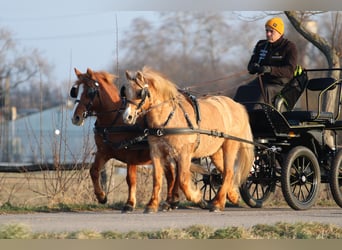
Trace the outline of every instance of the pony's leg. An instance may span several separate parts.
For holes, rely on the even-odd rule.
[[[97,152],[95,156],[95,159],[90,169],[90,174],[94,189],[94,192],[99,203],[104,204],[107,202],[107,197],[101,186],[100,181],[100,172],[106,162],[106,161],[102,156],[101,157],[99,152]]]
[[[182,154],[184,155],[181,155],[179,160],[177,164],[178,173],[177,175],[177,179],[179,179],[179,185],[184,194],[187,199],[188,200],[193,202],[197,204],[202,208],[206,208],[207,206],[206,202],[202,199],[202,195],[199,189],[194,190],[194,187],[192,186],[191,171],[190,172],[191,159],[188,155]]]
[[[210,158],[213,163],[219,172],[222,173],[224,168],[223,157],[223,152],[221,147],[217,152],[210,156]]]
[[[177,173],[178,169],[177,171],[177,166],[175,166],[176,170],[175,168],[175,174],[174,179],[175,177],[175,181],[172,191],[172,197],[171,208],[173,209],[177,209],[180,201],[179,190],[179,179]]]
[[[132,212],[134,209],[136,205],[136,191],[137,169],[137,165],[135,165],[127,164],[127,169],[126,182],[128,186],[128,198],[125,205],[122,210],[123,213],[130,212]]]
[[[211,160],[219,172],[222,174],[224,169],[223,154],[222,148],[219,148],[221,149],[217,151],[217,152],[210,156]],[[228,194],[227,197],[228,199]]]
[[[222,147],[223,151],[223,155],[224,169],[222,173],[222,179],[223,183],[213,201],[210,210],[215,211],[224,210],[226,201],[226,196],[233,204],[237,204],[239,199],[239,194],[234,187],[234,165],[236,156],[238,152],[239,146],[239,142],[231,141],[224,143]]]
[[[165,203],[163,203],[162,208],[165,212],[166,211],[170,209],[175,209],[178,207],[179,201],[179,186],[176,172],[175,168],[172,164],[168,164],[165,168],[165,175],[167,182],[167,197]]]
[[[159,204],[159,198],[162,184],[163,170],[163,163],[159,157],[152,157],[153,167],[153,189],[151,198],[145,209],[144,213],[151,213],[158,212]]]

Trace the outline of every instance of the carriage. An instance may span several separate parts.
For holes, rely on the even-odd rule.
[[[337,204],[342,208],[342,152],[338,146],[338,135],[342,128],[341,113],[341,81],[328,77],[307,79],[302,92],[304,96],[305,108],[285,111],[283,107],[270,105],[265,103],[244,103],[249,109],[249,115],[255,143],[255,160],[247,180],[240,188],[241,197],[247,205],[253,208],[261,208],[271,200],[277,186],[281,186],[282,193],[288,205],[295,210],[303,210],[308,209],[316,203],[319,193],[321,183],[329,184],[332,196]],[[337,88],[337,106],[334,112],[327,112],[322,110],[323,100],[323,95],[327,92]],[[203,190],[212,190],[218,187],[220,182],[216,172],[214,170],[214,178],[207,177],[203,179],[212,181],[206,181]],[[310,97],[308,92],[317,92]],[[330,137],[330,143],[327,142]]]
[[[280,108],[264,103],[243,103],[254,108],[247,108],[251,128],[253,136],[252,140],[230,135],[218,130],[212,135],[213,131],[201,130],[195,132],[236,141],[241,141],[244,145],[249,144],[254,146],[254,163],[250,166],[248,176],[239,188],[240,194],[244,202],[252,208],[259,208],[265,205],[271,198],[279,184],[285,199],[289,206],[296,210],[308,209],[314,205],[318,197],[321,183],[328,183],[334,199],[338,205],[342,208],[342,153],[338,147],[338,133],[342,128],[342,121],[340,121],[341,105],[341,81],[330,78],[315,78],[307,80],[304,91],[305,95],[306,108],[299,110],[284,111]],[[97,141],[108,146],[115,151],[129,150],[129,154],[141,149],[146,151],[146,138],[150,135],[162,138],[167,132],[182,135],[190,133],[188,128],[169,131],[138,126],[116,125],[112,118],[104,125],[96,124],[94,130],[102,141]],[[195,176],[201,176],[194,179],[195,183],[200,185],[204,201],[211,202],[217,194],[223,183],[222,170],[218,169],[213,161],[207,157],[192,159],[191,169]],[[90,114],[109,116],[110,110],[103,111],[104,97],[100,98],[100,92],[104,90],[99,84],[100,80],[89,70],[85,76],[91,80],[85,87],[89,89],[82,96],[72,92],[71,96],[77,99],[79,103],[84,103],[81,118],[84,119]],[[124,112],[128,100],[138,107],[143,105],[145,100],[151,94],[145,87],[138,84],[140,89],[138,99],[142,100],[139,104],[126,99],[122,89],[115,110],[120,115]],[[170,167],[167,172],[168,190],[167,200],[169,204],[176,206],[179,197],[175,177],[174,167]],[[336,88],[338,95],[336,112],[326,112],[322,110],[322,98],[325,93]],[[106,201],[104,194],[99,185],[99,172],[102,166],[97,163],[92,168],[91,173],[96,196],[101,203]],[[125,211],[130,211],[135,207],[131,192],[126,205]],[[129,186],[135,184],[134,180],[135,176],[132,171],[128,171],[127,182]],[[189,94],[188,96],[198,116],[200,111],[196,109],[196,98]],[[313,100],[309,99],[308,91],[317,92],[317,99]],[[313,102],[318,106],[314,111],[309,109]],[[328,144],[327,135],[332,139],[332,143]],[[123,132],[128,133],[128,137],[122,137]],[[121,136],[119,140],[114,139],[119,133]],[[96,110],[96,102],[100,107]],[[86,98],[89,101],[80,100]],[[118,115],[114,115],[116,121]]]

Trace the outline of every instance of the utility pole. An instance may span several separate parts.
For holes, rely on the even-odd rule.
[[[4,105],[3,109],[4,117],[5,118],[2,125],[3,125],[3,141],[4,139],[3,150],[2,161],[5,162],[10,162],[10,155],[11,147],[10,149],[11,143],[10,145],[9,130],[9,121],[11,116],[10,103],[10,78],[8,74],[5,80],[4,99]]]

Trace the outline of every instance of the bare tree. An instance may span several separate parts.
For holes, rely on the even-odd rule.
[[[306,39],[320,50],[324,55],[326,57],[329,68],[338,68],[340,65],[340,59],[335,46],[334,45],[334,40],[330,42],[319,34],[312,32],[306,27],[305,23],[312,14],[311,12],[284,11],[287,17],[295,29]],[[331,71],[330,74],[339,78],[339,72]],[[335,37],[336,35],[332,36]]]
[[[330,38],[331,40],[329,41],[321,35],[317,33],[311,31],[306,27],[305,23],[310,16],[317,14],[317,12],[309,12],[289,11],[285,11],[285,14],[295,29],[306,39],[321,51],[324,55],[327,61],[329,68],[340,68],[340,44],[336,43],[336,41],[341,42],[341,30],[339,22],[340,14],[334,14],[333,21],[332,30]],[[334,112],[336,109],[337,99],[337,88],[334,90],[328,91],[324,97],[323,110]],[[329,71],[328,74],[336,79],[340,79],[341,73],[340,71]],[[327,132],[326,139],[328,144],[333,147],[332,139],[333,140],[331,135]]]
[[[1,46],[0,51],[0,59],[2,63],[0,67],[0,80],[6,79],[10,75],[12,79],[12,87],[15,87],[31,78],[31,77],[37,73],[37,68],[32,66],[32,60],[34,60],[34,57],[27,56],[22,54],[17,50],[16,45],[12,38],[12,36],[10,32],[4,29],[0,29],[0,42]]]
[[[140,68],[144,65],[148,65],[164,73],[174,81],[181,87],[187,87],[196,85],[196,90],[203,94],[217,92],[231,94],[232,90],[238,85],[237,78],[231,78],[228,76],[242,70],[246,76],[246,66],[249,53],[239,53],[239,50],[246,49],[244,43],[249,42],[248,39],[237,39],[233,34],[240,30],[237,24],[232,25],[230,15],[233,13],[219,12],[169,12],[165,13],[160,13],[160,21],[152,23],[142,18],[135,19],[120,44],[124,51],[124,62],[119,65],[130,69],[136,67]],[[239,56],[237,60],[233,57],[235,55]],[[246,32],[250,29],[246,28]]]
[[[0,68],[0,98],[1,102],[0,106],[4,106],[5,98],[7,106],[10,102],[10,93],[20,86],[29,93],[34,94],[31,90],[32,84],[39,84],[43,81],[47,80],[51,71],[51,67],[43,57],[42,57],[37,49],[28,50],[20,48],[14,40],[11,32],[3,28],[0,28],[0,59],[1,63]],[[17,95],[15,99],[19,99]]]

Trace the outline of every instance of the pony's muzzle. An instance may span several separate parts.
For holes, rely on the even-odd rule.
[[[137,111],[133,112],[131,108],[129,106],[125,111],[123,115],[123,119],[124,123],[131,125],[134,125],[136,123],[137,117]]]
[[[125,123],[131,125],[135,124],[136,120],[135,116],[131,115],[129,115],[125,117],[124,120]]]
[[[84,120],[81,116],[77,115],[76,115],[72,117],[72,123],[77,126],[82,126],[84,122]]]

